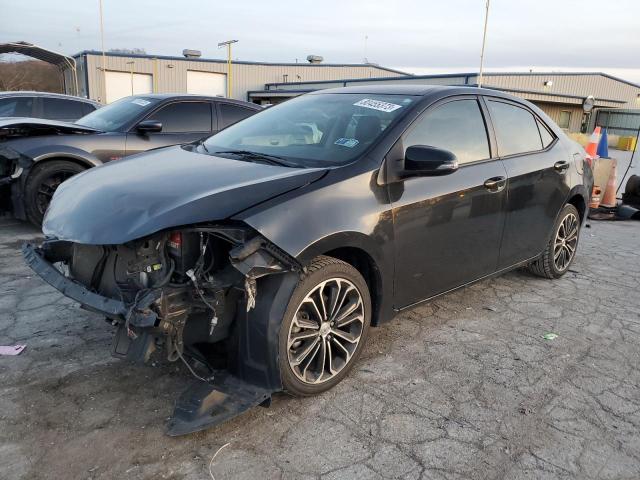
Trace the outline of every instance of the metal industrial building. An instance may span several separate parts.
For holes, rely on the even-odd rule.
[[[594,111],[603,108],[640,108],[640,86],[630,82],[599,72],[593,73],[523,72],[519,73],[484,73],[482,87],[501,90],[526,99],[536,104],[564,129],[571,132],[587,131],[591,122],[591,114],[585,112],[584,103],[593,104]],[[321,89],[354,85],[383,84],[415,84],[460,85],[476,86],[478,82],[478,73],[413,76],[349,79],[329,81],[280,81],[266,84],[264,89],[248,92],[248,100],[259,103],[277,103],[300,94]]]
[[[73,56],[77,70],[65,70],[65,85],[73,86],[72,75],[77,75],[78,92],[67,92],[107,103],[131,94],[159,92],[159,93],[182,92],[226,96],[227,60],[186,57],[160,56],[107,52],[104,56],[105,68],[103,72],[103,54],[98,51],[85,51]],[[232,97],[246,101],[248,92],[265,88],[266,84],[277,82],[322,81],[326,80],[398,76],[406,73],[372,64],[286,63],[272,63],[241,61],[233,61],[232,80]]]
[[[64,72],[67,93],[76,94],[106,103],[131,94],[158,92],[183,92],[226,96],[228,64],[226,60],[109,52],[85,51],[72,57],[73,68],[69,67]],[[353,85],[382,84],[424,84],[477,86],[478,73],[465,73],[416,76],[374,64],[276,63],[233,61],[232,90],[233,98],[260,103],[276,103],[315,90]],[[526,99],[538,105],[562,128],[570,132],[585,132],[593,126],[596,116],[592,113],[605,109],[640,109],[640,85],[603,73],[514,72],[510,73],[484,73],[482,86],[507,92]]]

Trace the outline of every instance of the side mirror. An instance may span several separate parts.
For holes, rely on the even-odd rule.
[[[450,151],[431,146],[421,145],[415,145],[407,148],[405,154],[404,169],[401,175],[404,178],[415,176],[435,176],[451,174],[458,169],[458,162],[456,156]]]
[[[152,120],[145,120],[136,125],[136,130],[141,133],[153,133],[162,131],[162,123],[158,121]]]

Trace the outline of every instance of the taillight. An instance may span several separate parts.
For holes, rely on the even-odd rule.
[[[179,231],[175,231],[170,234],[168,241],[168,244],[170,248],[177,250],[177,253],[181,255],[182,253],[181,249],[182,245],[182,233]]]

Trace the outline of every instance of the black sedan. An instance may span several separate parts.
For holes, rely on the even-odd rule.
[[[72,123],[29,118],[0,119],[0,198],[5,210],[12,210],[16,217],[40,225],[45,211],[56,188],[66,179],[91,167],[150,149],[197,141],[261,110],[260,105],[217,97],[168,94],[149,94],[124,98],[89,114]]]
[[[162,149],[86,172],[64,183],[54,197],[43,224],[47,240],[39,247],[28,245],[22,250],[27,262],[39,275],[68,296],[119,325],[112,351],[119,357],[144,361],[162,355],[170,361],[185,361],[201,380],[180,398],[168,430],[173,435],[200,429],[268,400],[275,390],[305,396],[325,391],[342,380],[358,358],[370,327],[389,320],[398,312],[452,290],[517,267],[528,266],[533,273],[551,279],[564,275],[574,260],[593,180],[584,151],[534,105],[497,91],[465,87],[407,86],[365,86],[315,92],[270,108],[200,143]],[[212,379],[204,366],[220,368],[227,368]]]

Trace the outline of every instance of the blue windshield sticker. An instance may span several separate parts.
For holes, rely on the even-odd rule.
[[[359,140],[352,138],[339,138],[333,143],[336,145],[344,146],[345,147],[352,148],[359,144]]]

